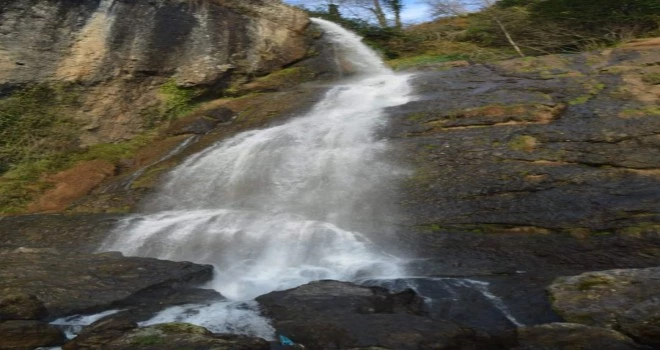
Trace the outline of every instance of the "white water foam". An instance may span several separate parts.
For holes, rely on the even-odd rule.
[[[368,237],[356,231],[360,223],[382,220],[384,206],[377,194],[403,172],[382,158],[387,146],[374,135],[385,123],[384,108],[409,102],[411,90],[407,76],[395,74],[386,68],[378,56],[361,43],[360,38],[331,22],[315,19],[346,61],[350,62],[355,75],[333,87],[311,111],[284,124],[243,133],[215,145],[188,160],[171,172],[164,186],[146,205],[146,214],[136,215],[121,222],[101,250],[119,250],[128,255],[145,256],[213,264],[217,273],[210,285],[232,301],[247,301],[270,291],[291,288],[314,280],[327,279],[357,281],[375,278],[395,278],[403,275],[401,260],[378,249]],[[202,324],[213,329],[228,329],[267,337],[272,330],[264,326],[256,311],[246,308],[240,318],[253,324],[254,328],[239,326],[227,314],[231,303],[208,306],[204,312],[198,307],[171,309],[156,317],[157,321],[176,320]]]
[[[105,317],[106,317],[120,312],[124,310],[110,310],[99,313],[90,315],[79,315],[69,316],[57,319],[51,322],[52,325],[59,326],[64,332],[67,339],[71,339],[75,337],[84,327],[93,323]]]

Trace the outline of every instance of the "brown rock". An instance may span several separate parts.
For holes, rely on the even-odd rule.
[[[64,334],[57,328],[46,323],[38,321],[18,320],[0,322],[0,349],[5,350],[31,350],[38,347],[60,346],[67,340]]]
[[[114,165],[101,160],[82,162],[71,168],[56,174],[50,177],[48,180],[54,184],[54,188],[48,191],[40,198],[28,207],[28,212],[61,211],[65,209],[76,199],[88,193],[114,173],[115,169]]]
[[[18,291],[13,291],[10,289],[0,291],[0,321],[5,320],[37,320],[45,318],[48,313],[43,303],[36,296]]]

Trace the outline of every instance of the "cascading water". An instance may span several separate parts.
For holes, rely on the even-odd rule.
[[[314,280],[327,279],[354,281],[376,278],[394,278],[402,276],[401,260],[381,251],[364,235],[355,231],[361,223],[378,219],[380,205],[375,196],[384,185],[401,171],[381,158],[387,145],[375,137],[375,133],[384,123],[384,108],[409,102],[411,92],[407,76],[395,74],[386,68],[378,56],[361,43],[360,38],[331,22],[315,19],[342,58],[342,66],[348,66],[355,73],[350,79],[333,87],[311,111],[284,124],[265,129],[246,132],[219,143],[191,158],[170,173],[162,189],[145,204],[147,214],[137,215],[123,221],[104,244],[101,250],[119,250],[126,254],[214,264],[217,272],[210,286],[234,301],[248,301],[269,291],[291,288]],[[213,329],[227,330],[227,325],[213,327],[212,323],[224,323],[218,309],[240,311],[228,304],[206,308],[215,321],[196,321]],[[266,336],[263,324],[246,330],[238,326],[231,329]],[[157,319],[162,321],[167,315],[186,312],[179,310],[159,315]]]

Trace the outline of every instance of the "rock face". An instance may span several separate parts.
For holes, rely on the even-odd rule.
[[[286,6],[275,0],[232,0],[228,1],[158,0],[148,2],[121,0],[78,0],[73,2],[58,0],[8,0],[0,5],[0,96],[18,87],[44,82],[83,85],[85,91],[77,117],[84,125],[86,132],[82,139],[83,143],[118,140],[133,135],[145,125],[145,111],[160,103],[158,92],[160,86],[169,81],[182,88],[202,87],[208,90],[221,90],[247,76],[266,74],[303,58],[308,50],[303,32],[308,23],[307,17],[302,11]]]
[[[318,281],[289,290],[274,292],[258,297],[257,301],[264,307],[266,313],[273,321],[273,325],[277,331],[309,349],[357,348],[378,347],[397,349],[474,349],[482,348],[497,349],[499,345],[485,334],[466,327],[462,327],[449,321],[435,320],[426,317],[421,298],[410,290],[395,294],[389,294],[386,290],[376,287],[369,288],[338,281]]]
[[[411,169],[411,175],[403,180],[393,197],[401,203],[402,215],[395,219],[406,242],[422,256],[443,260],[447,271],[458,269],[468,274],[484,267],[543,272],[548,266],[580,270],[657,265],[660,254],[660,147],[660,86],[651,78],[659,73],[660,49],[657,45],[641,49],[622,48],[576,55],[558,55],[420,73],[412,79],[420,98],[404,106],[392,108],[389,128],[385,132],[390,139],[392,152]]]
[[[173,262],[147,258],[125,258],[119,253],[85,254],[58,254],[50,252],[33,252],[0,253],[0,289],[2,297],[2,313],[14,319],[32,317],[43,320],[44,313],[35,298],[45,307],[49,319],[79,313],[90,313],[103,311],[111,307],[125,305],[127,300],[151,293],[161,296],[187,285],[203,283],[212,277],[212,267],[208,265],[198,265],[186,262]]]
[[[624,269],[585,273],[577,276],[559,278],[548,288],[552,298],[554,308],[568,321],[600,327],[611,328],[626,334],[644,344],[660,347],[660,267],[641,269]]]

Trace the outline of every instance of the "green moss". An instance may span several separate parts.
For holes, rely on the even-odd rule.
[[[78,107],[79,86],[68,84],[41,84],[17,91],[0,101],[0,213],[8,213],[17,211],[28,203],[35,192],[43,191],[49,185],[37,182],[43,173],[61,169],[69,165],[69,160],[63,154],[77,150],[78,125],[70,116],[72,110]]]
[[[656,85],[660,84],[660,73],[648,73],[642,76],[642,80],[646,83],[652,85]]]
[[[20,163],[38,161],[48,157],[54,153],[75,148],[77,124],[70,117],[67,109],[76,107],[76,101],[78,94],[76,86],[42,84],[19,91],[0,101],[0,175]]]
[[[131,158],[140,148],[145,146],[151,142],[155,136],[153,133],[145,133],[130,140],[116,143],[104,143],[93,145],[81,152],[71,155],[72,161],[103,160],[112,163],[116,163],[123,159]]]
[[[407,120],[412,122],[424,120],[427,116],[427,113],[423,112],[417,112],[419,113],[414,113],[407,116]]]
[[[135,337],[131,342],[132,345],[140,346],[144,346],[153,345],[163,344],[165,341],[161,336],[157,335],[153,334],[155,335],[147,335]]]
[[[581,278],[577,284],[577,289],[581,291],[585,291],[593,288],[597,286],[609,285],[613,282],[613,278],[608,276],[598,275],[589,275]]]
[[[174,78],[170,78],[167,82],[160,86],[159,92],[164,103],[162,113],[160,114],[161,120],[174,120],[191,112],[196,106],[195,99],[204,93],[206,90],[199,88],[186,88],[178,86]],[[155,111],[151,111],[147,113],[147,117],[154,118]],[[156,120],[151,123],[156,124],[160,120]]]
[[[463,60],[468,59],[468,56],[463,54],[437,55],[426,54],[422,55],[395,59],[387,62],[393,69],[398,70],[402,70],[422,66],[443,63],[452,61]]]
[[[150,168],[143,174],[139,177],[132,183],[131,188],[135,189],[138,188],[152,188],[156,183],[160,177],[161,174],[175,166],[175,163],[171,163],[170,165],[165,164],[161,164]]]
[[[50,182],[46,181],[44,175],[58,172],[72,166],[78,161],[103,160],[114,164],[121,160],[133,157],[138,150],[148,144],[156,135],[149,133],[137,137],[132,140],[119,143],[108,143],[93,145],[86,149],[75,149],[68,152],[51,153],[35,161],[26,161],[18,164],[0,177],[0,214],[12,214],[21,212],[38,196],[52,186]]]
[[[520,135],[515,137],[508,143],[508,147],[513,150],[517,151],[521,151],[530,152],[536,147],[537,143],[537,139],[531,136],[525,135]]]
[[[633,108],[625,109],[621,111],[621,115],[625,117],[631,117],[654,116],[660,116],[660,107],[653,105],[646,106],[634,109]]]
[[[639,236],[643,234],[652,233],[660,233],[660,223],[654,222],[644,222],[632,225],[622,229],[620,232],[625,235],[635,236]]]
[[[589,95],[584,95],[579,97],[578,97],[569,101],[569,104],[572,105],[576,105],[583,104],[587,102],[591,99],[591,96]]]

